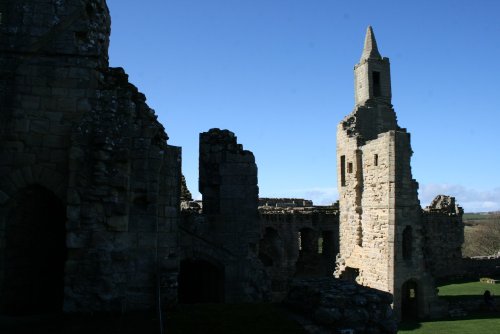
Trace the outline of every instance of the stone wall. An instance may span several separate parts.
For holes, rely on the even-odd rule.
[[[464,225],[462,219],[463,209],[455,203],[455,198],[450,196],[438,195],[432,202],[430,206],[426,207],[423,211],[423,221],[425,237],[425,249],[424,249],[426,265],[434,277],[438,279],[460,276],[464,272],[461,249],[464,241]]]
[[[483,277],[494,278],[500,278],[500,254],[495,256],[486,256],[467,258],[463,258],[461,267],[463,270],[460,275],[461,276],[467,278],[473,278],[475,279]]]
[[[294,280],[291,285],[290,290],[284,302],[293,311],[298,315],[297,320],[301,323],[308,333],[338,333],[344,330],[351,330],[355,333],[397,333],[397,327],[391,306],[392,298],[390,294],[358,285],[351,282],[327,278],[311,279]]]
[[[181,243],[182,257],[184,261],[201,261],[209,267],[213,267],[223,281],[223,287],[218,296],[213,296],[211,301],[240,302],[261,301],[269,298],[269,282],[263,267],[257,256],[260,236],[260,227],[257,207],[258,203],[257,169],[254,156],[250,151],[244,150],[233,133],[227,130],[213,129],[200,134],[199,179],[199,190],[203,197],[201,215],[192,209],[184,217],[181,227]],[[205,285],[204,290],[221,289],[214,280],[212,285]],[[203,272],[193,268],[192,275],[203,275]],[[186,293],[186,300],[192,298]]]
[[[21,298],[13,302],[9,292],[26,290],[11,279],[14,274],[27,286],[43,277],[49,286],[54,283],[54,294],[64,294],[64,311],[127,311],[154,307],[158,292],[157,281],[162,281],[162,296],[170,298],[176,295],[175,285],[178,265],[177,252],[177,232],[180,189],[180,149],[166,144],[168,137],[153,111],[145,102],[146,98],[130,83],[122,68],[109,68],[107,51],[110,31],[110,16],[104,0],[33,1],[11,0],[2,3],[0,52],[0,197],[0,310],[17,308],[19,312],[34,312],[44,307],[43,286],[33,288],[34,302]],[[38,225],[41,219],[50,222],[52,213],[39,208],[29,213],[24,207],[29,199],[45,193],[61,206],[62,224],[54,233]],[[46,276],[43,268],[33,269],[38,261],[51,262],[56,256],[60,262],[54,267],[61,267],[60,276]],[[60,243],[53,256],[42,259],[37,257],[47,245]],[[23,234],[31,237],[30,247],[17,244]],[[56,235],[62,235],[61,243]]]
[[[260,206],[259,210],[261,221],[261,238],[259,248],[259,257],[263,263],[270,278],[274,301],[280,301],[286,293],[290,280],[295,277],[332,277],[335,264],[335,258],[339,251],[338,237],[338,211],[336,207],[330,206],[285,207],[275,206]],[[265,203],[278,202],[280,200],[265,199]]]

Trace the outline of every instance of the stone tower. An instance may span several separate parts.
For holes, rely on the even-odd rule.
[[[123,69],[108,67],[108,49],[110,30],[110,15],[105,0],[7,0],[0,3],[0,313],[23,314],[42,312],[86,312],[101,311],[120,312],[151,309],[163,298],[174,299],[177,293],[176,283],[179,264],[177,230],[179,218],[181,150],[167,143],[168,136],[153,110],[147,105],[145,96],[132,85]]]
[[[372,28],[368,27],[361,59],[354,68],[355,76],[355,106],[353,111],[340,122],[337,129],[337,169],[340,209],[340,253],[338,257],[336,275],[342,278],[355,280],[360,284],[392,293],[394,297],[394,307],[396,315],[406,317],[425,316],[429,314],[429,300],[434,294],[434,284],[424,265],[421,209],[417,194],[418,184],[412,177],[410,162],[412,151],[410,143],[410,134],[398,126],[395,112],[391,104],[390,60],[380,55]]]

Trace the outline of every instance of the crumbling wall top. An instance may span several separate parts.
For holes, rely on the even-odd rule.
[[[211,153],[221,152],[224,151],[232,153],[237,153],[243,155],[253,156],[252,151],[244,150],[242,145],[237,143],[237,138],[234,133],[226,129],[222,130],[218,128],[213,128],[206,132],[200,133],[200,146],[209,149]],[[201,156],[202,155],[207,152],[202,151],[200,151]]]
[[[463,215],[463,208],[458,205],[455,200],[455,197],[444,195],[437,195],[434,199],[429,206],[427,206],[424,210],[425,213],[443,214],[452,215],[459,215],[459,216]]]
[[[313,206],[313,201],[300,198],[260,198],[259,201],[259,206],[276,207],[309,207]]]

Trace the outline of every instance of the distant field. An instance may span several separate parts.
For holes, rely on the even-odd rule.
[[[498,213],[464,213],[463,217],[464,221],[499,221],[500,219],[500,214]]]
[[[464,232],[464,244],[462,250],[463,256],[469,257],[474,256],[483,256],[495,254],[500,250],[500,214],[496,213],[492,214],[467,213],[462,217],[465,225]]]

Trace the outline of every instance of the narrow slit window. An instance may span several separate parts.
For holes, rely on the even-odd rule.
[[[403,242],[402,246],[403,258],[404,260],[408,261],[412,259],[412,230],[411,226],[408,226],[404,229],[403,234]]]
[[[341,172],[340,170],[341,182],[341,186],[345,186],[346,184],[345,167],[345,157],[343,154],[340,158]]]
[[[374,166],[378,166],[378,154],[375,154],[374,157]]]
[[[378,97],[381,96],[381,91],[380,76],[380,72],[376,71],[373,71],[372,73],[373,85],[373,93],[374,97]]]
[[[353,171],[353,163],[351,162],[349,162],[347,166],[347,171],[348,173],[352,173]]]

